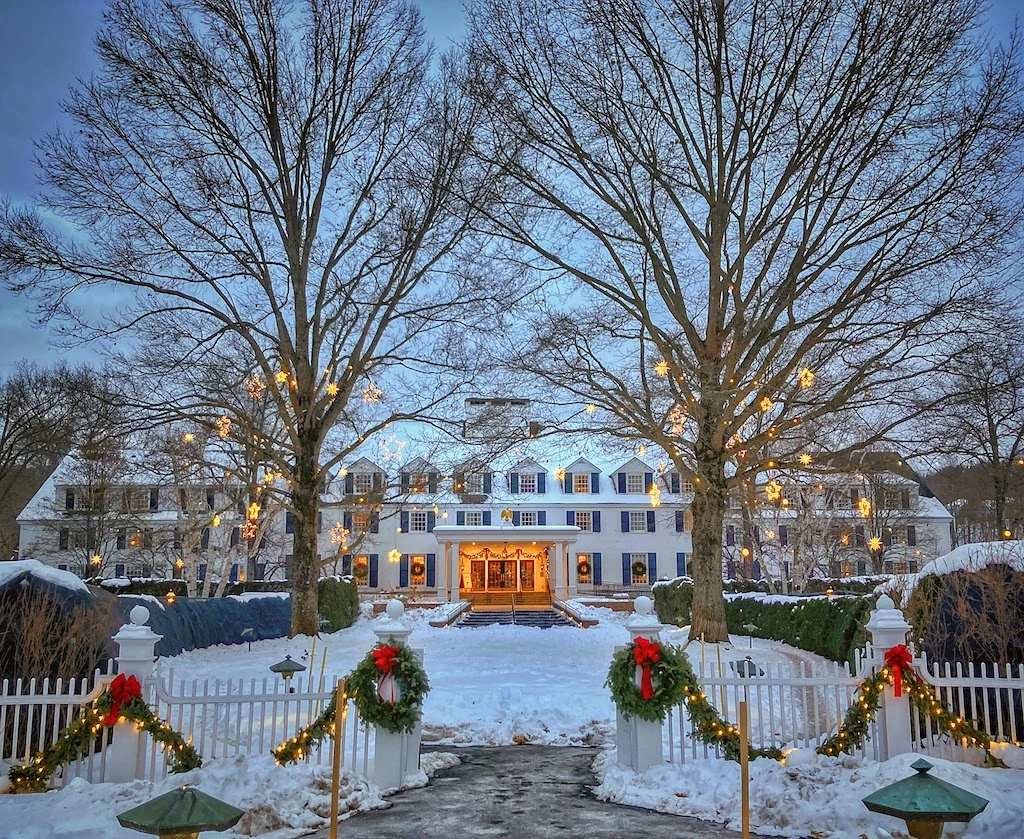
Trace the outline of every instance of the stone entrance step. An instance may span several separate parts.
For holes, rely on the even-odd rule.
[[[500,610],[474,609],[466,614],[453,625],[457,627],[469,628],[489,626],[494,624],[528,626],[543,628],[573,625],[560,613],[549,607],[548,609],[513,610]]]

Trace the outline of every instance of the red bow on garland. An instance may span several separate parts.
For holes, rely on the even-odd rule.
[[[400,647],[394,646],[383,645],[373,650],[373,655],[377,668],[386,675],[390,675],[391,673],[397,656],[400,651]]]
[[[110,709],[103,721],[103,725],[114,725],[117,721],[122,704],[126,704],[135,698],[142,698],[142,688],[137,678],[133,675],[126,678],[124,674],[120,674],[114,679],[109,688],[112,698]]]
[[[884,655],[884,660],[887,666],[893,670],[894,695],[897,697],[901,696],[902,680],[902,674],[905,669],[908,673],[908,677],[913,678],[913,672],[911,668],[913,657],[906,645],[900,644],[889,649]]]
[[[652,679],[652,665],[660,660],[660,644],[639,636],[634,643],[634,657],[637,665],[642,668],[641,685],[641,695],[644,700],[650,700],[655,694]]]

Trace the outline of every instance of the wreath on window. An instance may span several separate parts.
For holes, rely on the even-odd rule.
[[[632,563],[631,570],[633,575],[638,577],[646,575],[647,571],[647,567],[646,563],[639,561]]]
[[[591,570],[590,563],[585,560],[579,562],[578,567],[578,574],[585,577],[590,575]]]
[[[368,575],[368,567],[366,563],[358,563],[353,566],[353,576],[359,579],[365,579]]]
[[[425,568],[424,562],[420,560],[413,560],[410,567],[411,573],[414,576],[420,576],[424,574]]]

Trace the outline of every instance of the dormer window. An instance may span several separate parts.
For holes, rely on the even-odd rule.
[[[537,492],[537,473],[521,473],[519,476],[519,492],[523,493],[536,494]]]
[[[372,473],[355,473],[353,476],[353,485],[355,493],[364,494],[371,492],[373,487]]]
[[[590,493],[591,487],[591,479],[589,474],[585,473],[578,473],[573,475],[573,494],[577,493],[581,494]]]
[[[465,492],[468,494],[485,494],[484,483],[484,473],[470,473],[466,475],[465,486]]]
[[[644,476],[641,474],[626,474],[626,492],[632,494],[639,494],[645,492],[644,483]]]
[[[426,473],[414,473],[410,475],[410,491],[416,493],[421,493],[426,491],[428,486],[429,480]]]

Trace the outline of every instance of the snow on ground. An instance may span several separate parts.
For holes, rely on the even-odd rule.
[[[862,762],[853,758],[824,758],[805,750],[790,755],[787,766],[776,761],[760,759],[750,764],[751,829],[755,834],[799,837],[812,836],[834,839],[884,839],[907,836],[904,821],[868,811],[860,799],[877,790],[916,773],[909,766],[920,757],[915,754],[903,755],[882,763]],[[637,774],[616,764],[614,750],[603,750],[594,764],[600,782],[594,791],[599,799],[717,822],[739,832],[741,826],[740,766],[737,762],[701,758],[685,764],[665,764]],[[964,838],[1020,839],[1024,817],[1024,771],[980,768],[930,757],[931,774],[990,800],[988,808],[968,825]],[[949,824],[944,835],[950,835],[962,829],[961,825]]]
[[[13,580],[27,574],[39,580],[59,586],[66,589],[88,593],[88,588],[81,578],[75,574],[57,569],[32,559],[25,559],[0,562],[0,587],[5,586]]]
[[[157,783],[142,781],[119,784],[92,784],[74,778],[64,790],[38,794],[24,794],[0,798],[0,817],[8,827],[0,833],[10,839],[127,839],[140,835],[117,824],[116,815],[187,782],[246,811],[229,835],[260,836],[266,839],[292,839],[326,826],[330,818],[330,768],[300,764],[280,767],[269,754],[207,761],[201,769],[169,777]],[[346,772],[341,777],[339,812],[345,817],[358,811],[388,807],[379,789],[359,775]],[[422,756],[422,772],[407,778],[409,787],[423,786],[435,771],[458,764],[460,758],[449,753],[429,753]]]

